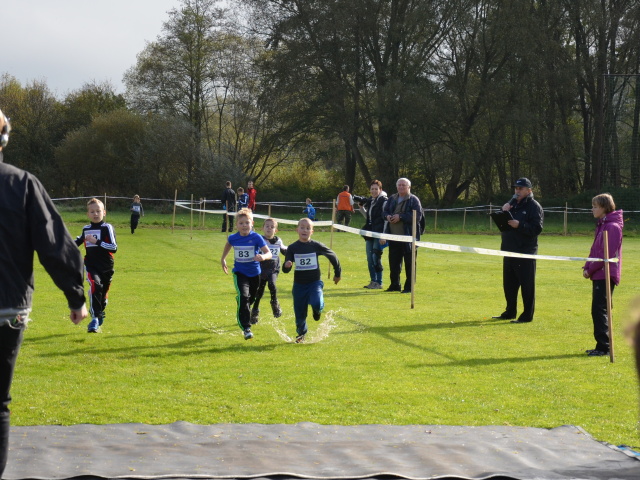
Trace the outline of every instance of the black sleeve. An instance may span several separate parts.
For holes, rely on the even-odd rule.
[[[30,231],[32,244],[39,257],[40,262],[56,284],[65,293],[70,309],[80,309],[85,302],[83,282],[83,263],[81,254],[74,241],[67,230],[53,203],[39,181],[31,176],[26,208],[29,213]]]

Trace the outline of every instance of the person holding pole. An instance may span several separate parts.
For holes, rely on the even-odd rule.
[[[542,231],[544,214],[541,205],[534,199],[531,181],[524,177],[517,180],[512,186],[516,190],[511,200],[502,207],[502,211],[510,211],[512,219],[507,222],[511,229],[501,232],[502,240],[500,249],[504,251],[525,254],[537,254],[538,248],[538,237]],[[515,324],[528,323],[533,320],[535,307],[535,291],[536,259],[504,256],[503,261],[503,289],[506,302],[506,309],[501,315],[492,317],[498,319],[511,319]],[[518,291],[522,291],[523,311],[516,321]]]
[[[420,225],[423,214],[421,203],[419,198],[411,193],[411,181],[406,178],[401,178],[396,181],[397,193],[392,195],[385,204],[383,215],[386,223],[384,233],[412,236],[413,224],[413,212],[416,211],[416,226]],[[412,287],[412,280],[415,269],[415,260],[411,260],[417,255],[413,251],[411,242],[389,241],[389,253],[390,285],[385,291],[390,292],[398,291],[404,293],[411,293]],[[403,288],[400,283],[403,261],[405,266],[406,278]],[[420,240],[420,228],[416,228],[416,239]],[[381,239],[379,244],[384,245],[386,241]]]
[[[589,255],[590,258],[617,258],[619,262],[609,262],[609,270],[610,292],[612,296],[615,287],[619,284],[621,276],[622,248],[622,231],[624,224],[622,210],[615,210],[615,203],[611,194],[605,193],[594,196],[592,200],[592,209],[593,215],[597,220],[594,239]],[[586,350],[588,356],[608,356],[610,351],[609,320],[606,281],[606,268],[604,261],[587,261],[583,267],[583,277],[592,281],[592,302],[591,309],[596,345],[594,349]],[[605,235],[607,241],[608,251],[605,251]]]

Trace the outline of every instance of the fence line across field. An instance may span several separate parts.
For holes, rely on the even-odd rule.
[[[438,250],[465,253],[471,253],[496,256],[559,261],[604,261],[612,263],[617,263],[619,259],[615,258],[606,260],[601,258],[523,254],[513,252],[475,247],[468,247],[462,246],[420,241],[414,239],[410,236],[379,233],[347,226],[329,220],[325,221],[315,221],[313,226],[324,227],[331,227],[335,230],[338,230],[371,238],[383,239],[389,241],[394,241],[410,243],[415,240],[416,246]],[[186,201],[177,201],[176,205],[182,208],[196,212],[211,214],[217,214],[235,216],[237,212],[228,212],[225,210],[214,210],[194,208],[190,207],[190,202]],[[261,219],[274,218],[278,223],[292,225],[297,225],[299,220],[293,220],[280,218],[254,213],[252,217]]]

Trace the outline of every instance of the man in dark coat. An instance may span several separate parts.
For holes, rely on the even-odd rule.
[[[534,198],[532,191],[532,184],[529,179],[523,177],[517,180],[513,186],[515,193],[512,199],[502,207],[502,211],[510,211],[512,219],[507,222],[512,229],[502,232],[501,250],[524,254],[538,254],[538,237],[543,228],[543,211],[541,206]],[[506,301],[505,311],[500,315],[492,318],[501,319],[510,319],[514,323],[527,323],[533,321],[535,306],[535,289],[536,259],[509,257],[503,257],[503,288]],[[518,291],[521,290],[524,309],[521,315],[516,319]]]

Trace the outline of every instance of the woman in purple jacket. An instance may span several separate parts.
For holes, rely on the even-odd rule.
[[[590,258],[605,258],[604,232],[608,232],[608,258],[618,258],[618,263],[609,263],[609,270],[612,295],[615,286],[619,285],[621,272],[623,214],[622,210],[615,210],[615,204],[611,195],[607,193],[595,196],[592,201],[592,208],[593,216],[598,219],[593,243],[589,254]],[[583,268],[583,277],[592,280],[592,315],[596,345],[595,349],[585,351],[590,356],[602,356],[609,355],[610,342],[608,328],[605,265],[603,261],[597,262],[587,261]]]

